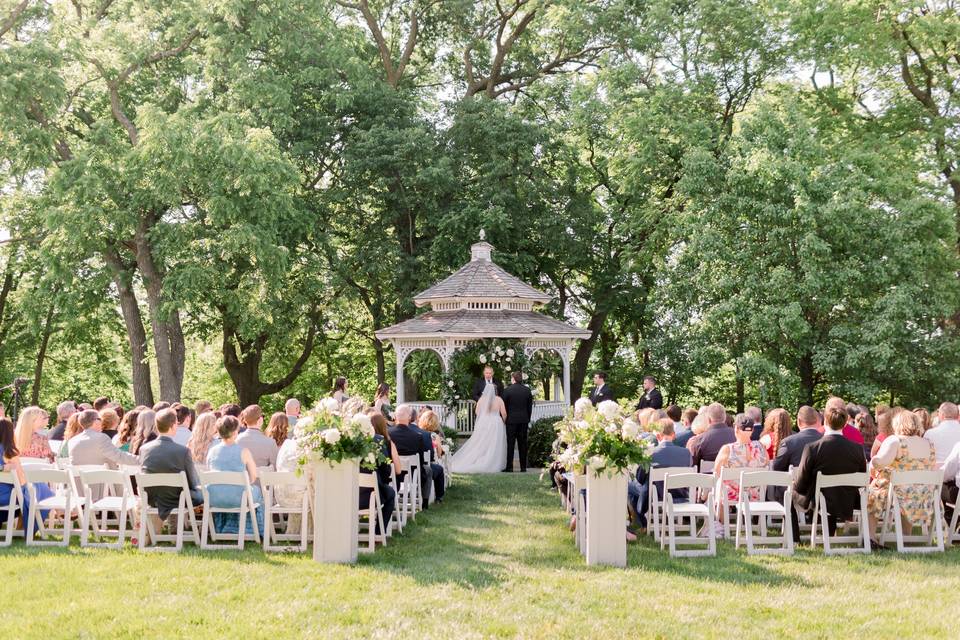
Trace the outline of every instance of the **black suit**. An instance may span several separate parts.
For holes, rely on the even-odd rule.
[[[431,447],[426,443],[419,429],[412,425],[404,425],[398,424],[388,429],[388,433],[400,456],[408,456],[417,455],[421,479],[421,486],[424,497],[423,502],[424,510],[429,506],[427,497],[432,476],[432,469],[429,462]]]
[[[594,406],[598,405],[601,402],[608,400],[615,400],[614,394],[608,385],[605,383],[599,387],[594,387],[589,396],[590,400]]]
[[[811,514],[816,505],[816,481],[818,472],[829,475],[866,472],[866,462],[862,446],[847,439],[840,433],[828,433],[821,438],[806,445],[803,451],[793,486],[794,492],[794,501],[799,508]],[[828,512],[828,526],[831,533],[836,530],[836,523],[850,520],[854,510],[860,507],[859,491],[853,487],[831,487],[823,490]],[[799,530],[795,513],[791,510],[794,527],[795,539],[799,539]]]
[[[637,409],[639,410],[647,408],[651,408],[657,410],[661,409],[663,406],[663,399],[661,393],[657,387],[642,395],[637,405]]]
[[[513,470],[514,445],[519,447],[520,471],[526,471],[527,465],[527,453],[528,445],[527,440],[529,424],[531,419],[533,406],[533,395],[528,387],[519,383],[513,383],[502,392],[502,398],[506,409],[507,457],[505,470]]]
[[[772,470],[784,472],[789,471],[790,466],[799,468],[804,450],[808,444],[818,441],[823,435],[815,428],[805,428],[800,431],[789,436],[780,442],[772,466]],[[784,487],[770,487],[768,491],[769,499],[782,503],[784,496]]]
[[[482,378],[476,380],[473,386],[472,393],[472,397],[475,402],[479,400],[486,386],[486,379]],[[504,387],[500,381],[493,377],[493,383],[496,388],[496,392],[498,396],[502,395]]]

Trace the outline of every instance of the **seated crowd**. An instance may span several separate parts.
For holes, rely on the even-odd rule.
[[[255,515],[259,532],[263,530],[263,498],[257,469],[296,472],[299,462],[295,426],[302,410],[299,400],[292,398],[266,421],[262,408],[255,404],[242,408],[233,402],[216,408],[208,401],[199,401],[191,408],[179,403],[160,402],[152,407],[140,406],[127,410],[103,396],[90,404],[65,401],[57,406],[55,426],[49,428],[49,414],[38,406],[22,409],[15,425],[9,418],[0,416],[0,471],[13,471],[23,488],[24,505],[18,517],[21,530],[25,528],[29,506],[24,461],[59,462],[70,465],[96,465],[111,469],[136,466],[142,474],[185,472],[191,501],[199,512],[204,502],[198,471],[247,472],[254,503],[260,505]],[[421,508],[428,509],[431,486],[436,503],[443,500],[446,484],[443,462],[446,449],[439,418],[432,410],[417,413],[411,405],[390,406],[388,385],[380,385],[372,408],[360,398],[346,396],[346,380],[340,377],[332,395],[345,419],[362,412],[370,417],[385,460],[374,471],[361,468],[361,472],[375,473],[383,521],[388,524],[396,506],[397,489],[403,478],[400,456],[418,456],[423,489]],[[152,525],[158,532],[179,504],[181,491],[178,487],[152,487],[147,490],[148,505],[158,510]],[[210,507],[238,508],[245,488],[233,485],[208,485]],[[216,533],[238,533],[240,525],[237,513],[213,513],[213,522]],[[273,496],[278,506],[295,507],[302,503],[304,488],[282,487]],[[14,485],[0,482],[0,505],[8,505]],[[373,488],[361,488],[357,504],[366,510]],[[34,486],[39,501],[54,494],[46,485]],[[287,533],[300,529],[299,515],[287,520]],[[0,526],[6,522],[7,512],[0,512]],[[247,521],[247,534],[253,526]]]
[[[664,408],[648,403],[656,381],[648,377],[644,382],[645,392],[633,417],[651,441],[656,440],[650,467],[691,467],[719,478],[725,468],[792,471],[792,518],[793,540],[801,539],[797,511],[810,522],[814,511],[817,474],[834,475],[869,471],[867,524],[873,548],[879,548],[878,524],[886,514],[890,480],[894,472],[943,469],[942,495],[918,486],[894,487],[902,521],[908,528],[932,522],[935,500],[942,500],[944,517],[950,523],[960,480],[960,409],[952,402],[943,402],[933,414],[924,409],[908,410],[879,404],[873,412],[865,406],[847,403],[839,397],[829,397],[822,411],[803,405],[796,414],[796,425],[785,408],[770,409],[765,416],[759,407],[747,407],[743,413],[733,414],[717,403],[684,410],[674,404]],[[646,520],[652,490],[663,498],[662,481],[651,487],[649,470],[640,467],[628,487],[628,508],[631,521],[625,536],[632,541],[651,524]],[[849,521],[860,507],[859,491],[853,487],[832,487],[823,490],[828,512],[828,530],[832,536],[839,523]],[[725,480],[717,487],[715,528],[720,531],[721,498],[725,495],[732,504],[739,498],[738,481]],[[754,486],[749,500],[774,499],[782,503],[785,493],[782,488],[763,498]],[[555,464],[551,476],[564,493],[567,480]],[[675,502],[688,501],[685,490],[670,490]],[[610,397],[595,392],[589,398],[593,405]],[[599,373],[595,380],[598,389],[604,389],[605,376]],[[577,410],[584,411],[591,405],[579,404]]]

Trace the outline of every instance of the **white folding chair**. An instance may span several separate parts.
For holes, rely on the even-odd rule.
[[[24,503],[24,498],[21,485],[17,473],[13,471],[0,471],[0,483],[8,484],[12,485],[9,502],[4,505],[0,505],[0,511],[6,511],[6,532],[2,542],[0,542],[0,547],[4,547],[11,546],[14,535],[23,535],[17,529],[15,525],[17,519],[16,515],[19,510],[23,518],[22,507]]]
[[[745,533],[747,551],[748,555],[765,554],[776,554],[793,555],[794,545],[790,511],[792,504],[791,478],[789,472],[763,471],[744,471],[740,474],[735,547],[740,548],[741,532],[741,525]],[[785,487],[784,502],[764,500],[767,487],[772,486]],[[768,532],[768,518],[781,518],[782,535],[772,537]],[[749,499],[750,488],[758,488],[762,499],[754,502]],[[755,537],[752,522],[754,516],[759,518],[760,534]],[[759,547],[755,545],[772,545],[779,543],[780,547]]]
[[[394,466],[390,464],[391,485],[395,491],[395,508],[392,514],[387,533],[388,537],[392,536],[394,529],[401,533],[403,528],[404,520],[402,516],[403,511],[401,505],[400,484],[398,481]]]
[[[401,469],[404,474],[400,490],[404,494],[403,503],[404,513],[403,520],[405,525],[408,517],[415,520],[416,514],[421,508],[422,491],[419,455],[410,455],[408,456],[400,456]]]
[[[62,448],[63,440],[48,440],[48,444],[55,457],[56,456],[59,456],[60,449]]]
[[[720,470],[719,475],[715,476],[716,480],[716,485],[715,498],[719,503],[719,512],[721,525],[722,537],[729,540],[735,536],[736,530],[736,514],[734,514],[734,522],[730,521],[730,511],[738,509],[738,502],[730,499],[724,485],[725,482],[730,482],[739,485],[740,477],[744,469],[732,467],[725,467]]]
[[[186,474],[183,470],[177,473],[137,473],[136,478],[139,495],[139,513],[138,548],[142,551],[180,552],[183,545],[185,521],[189,521],[194,542],[198,546],[201,542]],[[150,516],[160,516],[157,508],[148,506],[148,489],[162,487],[181,489],[178,506],[170,512],[177,517],[176,534],[163,534],[155,529]],[[170,547],[159,546],[161,542],[174,542],[174,546]],[[150,544],[146,543],[149,534]]]
[[[128,514],[136,514],[136,502],[129,476],[122,471],[101,469],[96,471],[86,470],[80,471],[80,478],[84,493],[90,502],[87,508],[87,516],[82,522],[81,547],[93,547],[122,549],[127,531]],[[94,536],[99,538],[116,537],[116,543],[95,543],[89,542],[91,523]],[[108,514],[116,514],[116,529],[111,529],[112,520],[108,520]],[[132,529],[134,523],[132,518],[130,524]],[[102,497],[94,499],[98,494]],[[102,516],[98,521],[98,513]]]
[[[29,465],[30,466],[46,468],[50,468],[54,466],[52,462],[48,458],[26,457],[22,456],[19,458],[21,466],[25,467]]]
[[[359,473],[359,488],[372,488],[367,506],[359,506],[360,532],[361,539],[366,529],[366,536],[367,548],[359,547],[360,552],[373,553],[377,541],[386,546],[386,528],[382,518],[380,495],[375,475],[371,473]],[[376,530],[378,523],[381,533],[377,535]]]
[[[649,483],[647,519],[648,533],[653,535],[654,541],[659,541],[663,533],[660,527],[661,513],[662,508],[661,504],[661,500],[655,483],[662,482],[666,474],[695,473],[696,471],[695,467],[663,467],[651,468],[649,471]],[[690,498],[695,500],[695,496]]]
[[[815,548],[818,541],[817,527],[819,522],[822,530],[822,541],[824,553],[829,555],[871,552],[869,531],[867,524],[867,492],[869,477],[867,473],[856,473],[829,475],[818,472],[815,488],[816,504],[811,525],[811,547]],[[860,494],[859,529],[858,535],[829,535],[827,502],[822,490],[834,487],[849,487],[856,488]],[[837,522],[838,530],[844,523]],[[839,547],[833,545],[853,545]]]
[[[713,473],[715,466],[715,461],[701,460],[699,464],[699,472],[702,474],[709,474]]]
[[[246,521],[249,514],[252,530],[252,539],[260,544],[259,530],[256,519],[256,508],[261,506],[253,500],[249,477],[245,471],[213,471],[199,473],[204,502],[200,548],[205,549],[243,549],[245,540],[250,539],[250,534],[246,534]],[[211,502],[208,488],[212,485],[240,486],[242,492],[239,506],[234,507],[214,507]],[[238,514],[238,534],[217,533],[213,521],[214,513]],[[216,540],[236,540],[236,545],[215,544]]]
[[[672,557],[712,556],[716,554],[716,538],[713,524],[714,512],[713,497],[714,479],[711,475],[691,473],[668,474],[664,477],[664,501],[661,526],[666,532],[661,538],[661,550],[668,545]],[[687,489],[690,495],[695,496],[699,490],[706,497],[706,503],[697,502],[675,503],[670,492],[673,489]],[[678,536],[676,530],[677,523],[685,518],[689,518],[692,534],[685,536]],[[695,524],[698,518],[703,518],[707,535],[703,537],[696,534]],[[691,545],[707,544],[705,549],[677,549],[678,544]]]
[[[444,470],[444,486],[446,490],[451,484],[453,475],[451,461],[452,455],[450,447],[445,441],[441,446],[442,455],[440,459],[440,462]]]
[[[307,549],[308,539],[310,499],[308,477],[304,474],[299,476],[294,472],[263,471],[259,478],[264,498],[264,516],[263,547],[264,551],[286,551],[297,550],[304,553]],[[300,533],[276,533],[273,514],[284,516],[300,515]],[[277,501],[275,488],[302,488],[302,497],[301,504],[297,506],[280,506]],[[272,541],[299,541],[299,545],[274,545]]]
[[[72,529],[72,513],[76,508],[82,524],[87,516],[86,499],[78,494],[74,476],[69,470],[34,468],[24,469],[30,503],[26,533],[26,545],[31,546],[69,546]],[[63,513],[63,526],[59,529],[51,522],[46,524],[41,516],[41,511],[59,511]],[[37,483],[47,483],[58,486],[56,494],[43,500],[38,499],[36,488]],[[35,540],[34,528],[36,524],[41,537],[57,534],[63,537],[58,541]]]
[[[917,471],[893,471],[890,481],[883,520],[880,525],[880,545],[884,544],[891,524],[895,531],[897,550],[902,553],[919,553],[944,552],[943,518],[941,508],[940,492],[943,481],[943,470]],[[933,496],[934,511],[932,515],[934,526],[930,527],[929,522],[923,523],[924,535],[912,535],[912,531],[904,534],[899,501],[895,487],[918,487],[930,491]]]
[[[575,538],[577,547],[584,555],[586,552],[586,519],[587,515],[585,490],[586,488],[586,474],[575,473],[573,482],[574,488],[574,515],[576,516],[575,533]]]

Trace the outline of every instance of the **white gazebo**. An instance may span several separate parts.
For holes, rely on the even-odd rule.
[[[410,353],[419,350],[433,350],[438,356],[445,372],[455,351],[480,338],[520,339],[527,357],[541,350],[552,350],[560,356],[563,364],[562,386],[563,400],[536,403],[533,420],[552,415],[561,415],[570,402],[570,354],[577,341],[588,338],[590,332],[534,311],[535,307],[551,301],[551,297],[514,277],[491,260],[493,246],[484,241],[484,233],[481,229],[480,241],[471,247],[472,260],[450,276],[416,296],[414,300],[417,307],[430,306],[429,310],[410,319],[376,332],[378,339],[392,344],[396,353],[396,392],[398,404],[404,402],[404,364]],[[440,412],[450,425],[454,419],[439,402],[416,402],[420,406],[429,406]],[[465,420],[456,426],[462,431],[472,431],[472,412],[467,410]]]

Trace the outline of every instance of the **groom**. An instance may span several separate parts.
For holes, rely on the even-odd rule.
[[[488,384],[493,384],[496,388],[496,393],[499,397],[503,392],[503,386],[501,382],[494,378],[494,370],[489,364],[483,368],[483,377],[474,383],[472,391],[472,397],[475,403],[479,400]]]
[[[502,392],[502,397],[506,410],[507,458],[504,472],[513,472],[514,445],[519,445],[520,472],[527,472],[527,435],[533,407],[533,395],[529,388],[522,384],[522,372],[512,372],[512,383]]]

